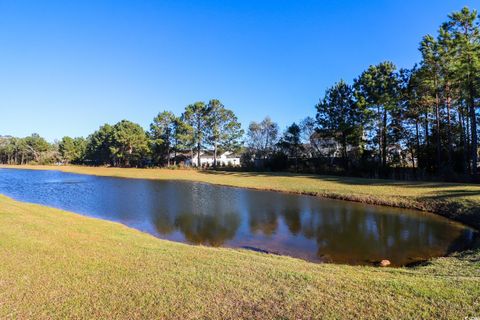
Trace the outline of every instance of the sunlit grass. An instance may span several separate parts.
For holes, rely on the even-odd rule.
[[[475,252],[456,257],[436,259],[429,265],[412,269],[377,268],[327,264],[315,264],[287,257],[262,254],[243,250],[193,246],[161,240],[119,224],[85,217],[55,209],[18,202],[0,195],[0,318],[88,318],[121,319],[148,318],[182,319],[203,318],[219,319],[258,318],[266,319],[359,318],[461,318],[480,315],[480,253]]]

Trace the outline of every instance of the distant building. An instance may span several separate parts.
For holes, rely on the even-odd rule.
[[[338,132],[333,133],[323,130],[319,130],[311,135],[309,143],[306,145],[307,149],[313,150],[315,152],[323,156],[334,158],[342,158],[343,147],[340,142],[342,133]],[[346,149],[347,153],[353,151],[359,147],[355,146],[347,142]],[[361,139],[367,139],[364,135]]]
[[[340,142],[327,131],[317,131],[311,135],[310,140],[307,146],[307,149],[314,150],[318,154],[322,156],[333,158],[338,158],[342,157],[342,146]],[[349,143],[347,146],[347,153],[353,148]],[[334,134],[337,138],[342,133],[338,132]]]
[[[229,166],[236,167],[240,166],[240,156],[232,152],[226,152],[217,154],[217,166]],[[207,166],[213,166],[214,162],[214,155],[213,151],[202,151],[200,154],[200,167]],[[190,166],[198,166],[198,156],[195,152],[192,157],[187,158],[185,161],[185,165]]]

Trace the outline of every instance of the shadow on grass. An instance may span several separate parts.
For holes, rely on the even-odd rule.
[[[463,183],[436,182],[416,181],[393,180],[389,179],[377,179],[354,177],[327,175],[322,175],[303,173],[277,172],[261,172],[239,171],[207,170],[206,169],[198,172],[204,174],[243,177],[280,177],[305,178],[326,181],[335,183],[352,185],[381,186],[398,186],[410,188],[443,188],[465,186],[474,188],[478,188],[478,192],[480,192],[480,185]]]
[[[434,191],[430,193],[433,195],[425,196],[424,198],[435,200],[447,200],[461,197],[465,197],[480,196],[480,188],[477,190],[460,189],[448,190],[444,190]],[[480,208],[480,202],[478,205],[479,205]]]

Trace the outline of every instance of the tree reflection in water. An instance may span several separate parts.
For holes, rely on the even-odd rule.
[[[185,201],[175,206],[167,206],[156,214],[155,226],[162,235],[167,235],[175,230],[180,232],[188,243],[216,246],[246,247],[292,255],[312,260],[356,264],[367,264],[387,258],[397,265],[404,264],[448,253],[454,248],[460,249],[471,243],[472,232],[466,228],[456,227],[439,217],[412,211],[366,205],[272,192],[258,192],[247,190],[225,188],[220,194],[214,192],[217,187],[206,185],[200,185],[191,189],[191,202]]]
[[[195,244],[201,244],[215,246],[221,246],[228,240],[233,239],[240,224],[240,215],[233,213],[221,213],[203,214],[199,215],[188,212],[183,212],[178,215],[175,221],[175,225],[185,236],[188,242]]]

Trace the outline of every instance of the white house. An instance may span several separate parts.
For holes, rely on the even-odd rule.
[[[217,155],[217,166],[231,166],[236,167],[240,166],[240,156],[228,151]],[[200,154],[200,166],[213,166],[214,162],[214,156],[213,151],[202,151]],[[198,166],[198,158],[197,153],[193,153],[193,159],[190,158],[185,161],[185,164],[188,165]]]

